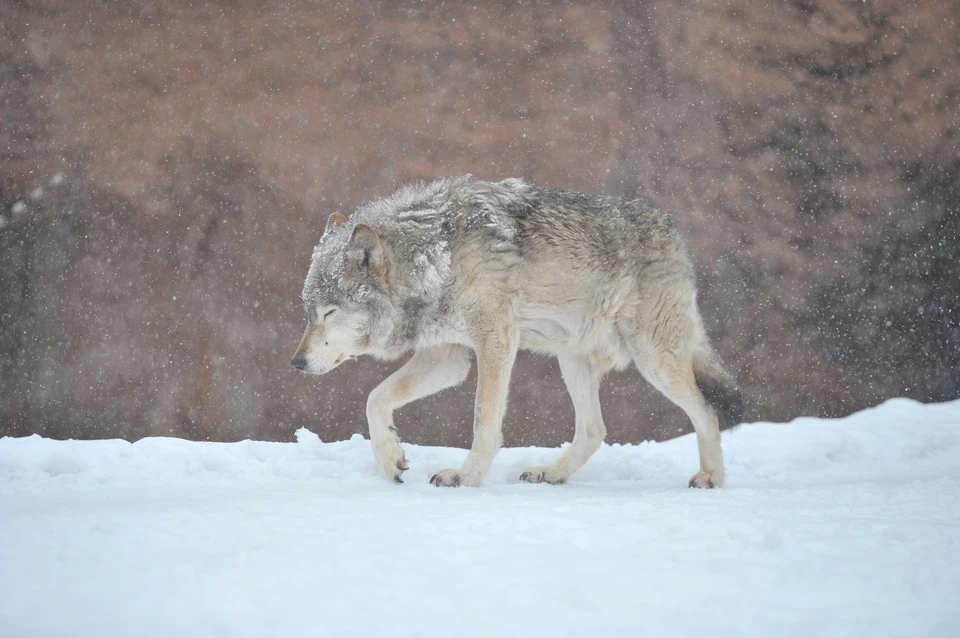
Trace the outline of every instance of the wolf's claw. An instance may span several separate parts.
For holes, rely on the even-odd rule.
[[[532,483],[540,483],[544,482],[557,485],[566,483],[567,477],[559,474],[556,470],[551,470],[551,466],[544,466],[542,467],[532,467],[524,471],[519,477],[521,481]]]
[[[520,480],[532,483],[539,483],[543,481],[543,471],[535,473],[528,471],[524,471],[520,476]]]
[[[711,489],[719,487],[722,485],[722,472],[719,477],[713,476],[709,473],[704,471],[700,471],[691,478],[688,484],[689,488],[696,488]]]
[[[457,470],[441,470],[431,477],[430,483],[438,487],[460,487],[463,483],[462,476]]]

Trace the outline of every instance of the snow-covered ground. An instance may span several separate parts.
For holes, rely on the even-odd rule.
[[[516,481],[523,467],[552,460],[557,449],[503,449],[483,488],[436,489],[427,483],[434,470],[460,465],[464,450],[405,446],[411,466],[401,486],[379,477],[366,439],[327,444],[303,430],[297,443],[202,443],[174,440],[59,442],[38,438],[0,439],[0,637],[404,636],[799,636],[957,636],[960,625],[960,402],[925,406],[903,399],[842,419],[749,424],[724,436],[729,482],[723,490],[702,491],[685,488],[698,459],[693,437],[636,446],[604,446],[568,486],[532,485]]]

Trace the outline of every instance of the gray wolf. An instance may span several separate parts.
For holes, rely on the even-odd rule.
[[[460,468],[439,470],[430,480],[437,486],[479,486],[501,444],[501,427],[515,355],[520,348],[556,356],[575,409],[574,441],[552,465],[529,467],[518,478],[530,482],[565,483],[599,447],[606,434],[597,390],[606,372],[633,363],[650,383],[687,413],[695,429],[699,450],[699,470],[689,481],[690,487],[719,488],[725,479],[720,430],[741,422],[742,396],[708,340],[696,301],[694,266],[672,218],[641,199],[626,200],[537,187],[514,178],[494,183],[463,176],[403,187],[388,196],[363,205],[348,218],[338,213],[330,216],[324,233],[314,252],[302,295],[309,322],[291,363],[299,371],[320,375],[361,354],[392,360],[412,352],[410,360],[372,391],[365,408],[374,455],[383,473],[399,482],[408,466],[392,419],[394,409],[464,381],[474,352],[478,368],[472,446]]]

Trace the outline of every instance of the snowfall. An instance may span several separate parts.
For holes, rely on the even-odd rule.
[[[566,486],[532,485],[517,481],[524,466],[549,462],[559,450],[539,448],[503,449],[481,488],[435,488],[427,480],[437,469],[459,466],[465,450],[405,445],[410,467],[401,486],[379,475],[367,439],[326,443],[302,429],[295,443],[202,443],[160,437],[136,441],[54,441],[37,437],[0,439],[0,637],[311,636],[663,636],[865,636],[956,637],[960,625],[960,402],[928,405],[897,399],[843,419],[746,424],[723,435],[729,477],[723,490],[696,490],[685,487],[697,461],[696,440],[690,435],[662,443],[604,446]]]

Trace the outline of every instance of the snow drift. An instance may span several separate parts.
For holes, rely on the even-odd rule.
[[[405,446],[411,466],[401,486],[380,477],[366,439],[326,444],[302,429],[295,444],[252,442],[224,444],[153,438],[139,441],[53,441],[38,437],[0,439],[0,636],[540,636],[949,636],[960,618],[960,402],[927,406],[900,399],[843,419],[748,424],[724,435],[729,481],[723,490],[701,491],[684,487],[698,460],[693,435],[663,443],[604,446],[566,486],[532,485],[516,481],[522,467],[551,461],[559,451],[534,447],[502,450],[483,488],[437,489],[426,482],[435,470],[459,465],[466,450]]]

